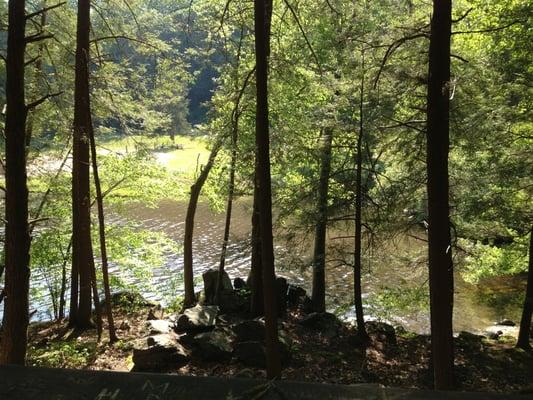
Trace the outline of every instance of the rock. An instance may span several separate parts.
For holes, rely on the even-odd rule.
[[[231,328],[235,335],[235,342],[258,341],[263,341],[265,337],[265,328],[264,321],[257,319],[253,320],[248,320],[232,325]]]
[[[206,293],[202,290],[196,293],[196,298],[199,305],[207,305],[207,300],[205,294]]]
[[[235,343],[233,355],[236,359],[245,365],[251,367],[264,368],[266,363],[266,348],[263,341],[248,341],[244,342]],[[290,349],[287,345],[286,341],[280,336],[280,355],[282,364],[285,364],[290,358]]]
[[[303,298],[301,305],[301,308],[304,313],[308,314],[313,313],[314,309],[313,301],[312,300],[309,296],[305,295]]]
[[[291,306],[295,306],[299,304],[303,299],[306,295],[306,293],[305,289],[295,285],[289,284],[288,286],[287,293],[287,297],[288,305]]]
[[[238,277],[234,279],[233,284],[233,285],[236,290],[243,289],[247,287],[246,281],[241,278]]]
[[[264,368],[266,361],[266,351],[263,342],[257,341],[248,341],[246,342],[240,342],[235,344],[233,355],[236,359],[242,363],[247,366],[252,367]]]
[[[465,331],[461,331],[457,337],[457,341],[462,348],[467,348],[471,350],[482,351],[483,349],[482,339],[486,336],[477,335],[470,332]]]
[[[157,320],[157,316],[156,318],[154,309],[150,309],[147,316],[147,320]]]
[[[166,334],[170,333],[172,326],[172,325],[169,321],[165,320],[159,320],[155,319],[153,320],[149,320],[146,322],[146,326],[150,333],[150,335],[159,334]]]
[[[131,327],[128,320],[123,320],[119,326],[118,329],[124,331],[128,331],[132,328]]]
[[[457,337],[460,340],[467,342],[480,342],[485,336],[474,334],[470,332],[466,331],[460,331]]]
[[[201,359],[212,361],[222,361],[231,358],[233,349],[231,343],[230,335],[228,333],[221,330],[217,330],[209,332],[201,333],[194,336],[193,342],[197,347],[197,351],[195,352]]]
[[[249,311],[250,301],[249,294],[244,291],[235,291],[225,291],[221,293],[220,300],[220,309],[222,313],[245,313]]]
[[[113,306],[134,307],[161,307],[159,303],[151,301],[146,299],[140,294],[136,292],[130,291],[119,291],[111,295],[111,303]],[[106,303],[104,298],[101,302],[101,307],[104,308]]]
[[[235,359],[247,366],[252,367],[264,368],[266,364],[266,353],[265,347],[263,343],[259,341],[248,341],[246,342],[240,342],[235,344],[233,355]]]
[[[183,314],[177,316],[174,328],[177,332],[195,331],[197,332],[210,330],[214,328],[219,310],[218,306],[204,306],[198,305],[194,307],[185,310]]]
[[[217,285],[218,275],[218,271],[213,269],[209,269],[202,274],[204,285],[204,289],[206,304],[212,304],[214,303]],[[233,289],[231,281],[228,274],[224,271],[222,282],[222,291],[232,291]]]
[[[287,297],[288,287],[287,280],[282,277],[276,277],[277,300],[278,310],[278,315],[281,316],[285,315],[287,308]]]
[[[329,339],[330,339],[338,335],[342,325],[341,321],[333,314],[325,312],[327,313],[314,313],[310,314],[301,321],[300,320],[300,324],[305,327],[313,330],[320,331],[321,335]]]
[[[134,371],[154,371],[163,370],[169,367],[178,367],[187,363],[190,357],[187,351],[178,343],[173,335],[166,334],[147,337],[146,344],[133,349],[133,355]]]
[[[492,340],[497,340],[503,335],[503,331],[499,330],[495,332],[493,331],[489,331],[485,332],[485,336]]]
[[[511,320],[507,319],[504,319],[502,320],[495,325],[503,326],[507,326],[512,327],[516,326],[516,323]]]
[[[393,326],[383,322],[375,321],[370,321],[365,323],[365,327],[369,335],[376,340],[390,345],[396,346],[397,344],[396,332]]]

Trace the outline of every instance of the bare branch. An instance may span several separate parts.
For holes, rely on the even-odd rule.
[[[467,10],[463,15],[456,19],[452,20],[452,23],[457,23],[461,21],[467,17],[474,9],[475,8],[471,8]]]
[[[31,110],[35,108],[41,104],[48,99],[59,96],[59,95],[63,94],[62,90],[61,92],[54,93],[50,93],[31,103],[27,105],[26,106],[26,110]]]
[[[51,38],[55,37],[54,36],[53,34],[46,34],[42,32],[40,32],[33,35],[31,35],[25,38],[26,45],[27,44],[32,43],[44,40]]]
[[[37,11],[26,15],[24,19],[28,20],[34,17],[47,12],[54,9],[62,6],[66,4],[66,2],[62,2],[57,4],[43,8]]]
[[[31,59],[25,62],[25,67],[34,63],[40,59],[41,57],[40,55],[36,55],[38,56],[34,57]]]
[[[470,62],[466,59],[460,56],[454,54],[450,54],[450,57],[453,58],[457,59],[465,63],[469,63]]]
[[[490,33],[499,31],[504,30],[514,25],[519,24],[525,24],[528,22],[525,20],[516,20],[514,21],[509,23],[505,25],[496,27],[488,28],[479,30],[465,31],[457,31],[451,32],[451,35],[464,34],[471,34],[486,33]]]
[[[290,11],[294,18],[302,35],[304,38],[308,48],[309,48],[317,65],[319,69],[320,74],[322,74],[322,67],[317,55],[314,50],[306,34],[294,9],[287,0],[284,0],[284,2]]]
[[[108,35],[110,36],[105,36],[97,38],[91,40],[91,43],[95,43],[100,41],[109,40],[114,39],[112,40],[122,39],[142,44],[148,47],[150,47],[159,51],[163,51],[161,49],[156,46],[152,44],[139,39],[134,38],[124,35]]]
[[[428,37],[428,34],[425,32],[420,32],[412,35],[406,36],[399,39],[393,42],[388,48],[383,58],[378,72],[374,81],[374,86],[373,84],[374,89],[376,88],[383,70],[388,60],[397,49],[403,44],[408,41],[416,39],[422,37]]]

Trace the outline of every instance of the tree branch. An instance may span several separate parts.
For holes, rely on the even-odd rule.
[[[62,90],[61,92],[54,93],[50,93],[31,103],[27,105],[26,106],[26,110],[31,110],[35,108],[41,104],[48,99],[59,96],[59,95],[63,94]]]
[[[489,28],[485,29],[468,31],[455,31],[451,32],[451,35],[464,34],[469,34],[488,33],[495,32],[499,31],[504,30],[514,25],[519,24],[524,24],[528,22],[525,20],[516,20],[508,24],[502,26]]]
[[[25,38],[26,45],[27,44],[32,43],[44,40],[51,38],[55,37],[54,36],[53,34],[45,34],[42,32],[40,32],[33,35],[31,35]]]
[[[46,7],[32,13],[26,15],[24,19],[28,20],[34,17],[49,11],[62,6],[66,4],[66,2],[62,2],[51,6]]]
[[[289,0],[284,0],[284,2],[290,11],[294,18],[301,33],[304,38],[308,48],[309,48],[317,65],[319,69],[320,74],[322,74],[322,67],[318,57],[313,48],[305,32],[295,11],[288,1]]]
[[[397,49],[403,44],[408,41],[416,39],[422,37],[428,37],[428,34],[425,32],[420,32],[415,34],[401,38],[393,42],[388,48],[383,58],[379,69],[375,79],[373,87],[376,88],[383,70],[388,60]]]

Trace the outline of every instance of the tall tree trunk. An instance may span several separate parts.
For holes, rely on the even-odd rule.
[[[91,239],[90,204],[89,140],[90,130],[90,113],[89,72],[88,68],[89,58],[90,14],[90,0],[78,0],[76,65],[75,78],[75,90],[73,150],[73,173],[72,190],[73,212],[73,255],[70,324],[79,329],[86,329],[92,326],[91,317],[91,266],[94,262]]]
[[[8,28],[6,74],[6,98],[7,102],[5,132],[6,159],[5,170],[6,189],[5,194],[5,248],[4,252],[5,262],[5,295],[2,338],[0,352],[0,364],[24,364],[27,344],[27,329],[29,321],[28,300],[30,271],[29,267],[30,257],[30,239],[28,219],[28,196],[26,162],[25,129],[27,110],[25,103],[24,76],[25,30],[25,0],[10,0],[8,4]]]
[[[252,221],[252,245],[251,266],[250,275],[248,280],[251,288],[251,314],[255,316],[263,315],[264,311],[263,278],[261,258],[260,219],[259,215],[257,187],[257,179],[254,179],[254,195]]]
[[[531,327],[533,308],[533,226],[530,233],[529,260],[528,271],[528,275],[525,299],[522,314],[518,339],[516,346],[526,350],[531,349],[530,339],[531,335]]]
[[[71,251],[72,245],[72,236],[71,236],[66,252],[63,257],[62,271],[62,275],[59,305],[58,320],[61,321],[65,318],[65,302],[66,304],[65,298],[66,294],[67,276],[67,266],[69,255]]]
[[[37,57],[35,61],[35,66],[34,70],[35,76],[34,80],[37,88],[38,87],[39,75],[43,73],[43,64],[42,59],[44,52],[45,47],[44,45],[44,41],[40,41],[39,44]],[[26,150],[28,154],[31,143],[31,140],[33,136],[34,118],[34,111],[30,110],[28,115],[28,119],[26,127]],[[40,17],[40,23],[39,23],[41,30],[44,30],[47,22],[46,0],[42,0],[41,5],[42,10]]]
[[[453,371],[454,359],[452,318],[453,310],[453,293],[454,287],[449,214],[449,185],[448,164],[449,142],[449,104],[451,17],[452,5],[451,0],[434,0],[429,53],[429,70],[427,112],[427,182],[429,225],[428,229],[429,253],[429,275],[432,347],[432,355],[435,389],[444,390],[453,388]]]
[[[363,305],[362,300],[362,198],[363,194],[362,179],[363,139],[364,141],[364,108],[365,72],[364,51],[362,51],[362,73],[360,85],[359,112],[360,110],[359,123],[359,134],[357,139],[356,152],[355,213],[355,228],[354,251],[354,305],[356,316],[358,335],[362,338],[368,338],[365,326]]]
[[[91,122],[90,136],[91,158],[96,194],[96,200],[98,213],[100,249],[102,266],[102,271],[104,291],[107,318],[109,335],[111,344],[118,341],[112,312],[111,296],[109,278],[109,273],[105,227],[105,218],[103,202],[103,196],[102,192],[98,166],[94,130]]]
[[[232,135],[232,147],[230,167],[230,172],[227,203],[225,224],[222,247],[219,266],[215,299],[216,304],[220,304],[220,298],[222,290],[222,285],[225,268],[226,255],[230,232],[233,203],[235,183],[235,173],[237,153],[238,119],[234,123]]]
[[[235,179],[237,156],[237,146],[239,129],[240,109],[240,104],[245,91],[252,76],[255,70],[255,68],[249,72],[244,81],[242,86],[237,95],[232,113],[232,122],[231,145],[232,143],[230,171],[228,197],[226,211],[226,216],[224,234],[217,281],[216,295],[215,296],[217,305],[220,301],[220,295],[222,288],[222,281],[224,273],[226,257],[230,231],[235,185]],[[238,57],[238,62],[240,62],[240,48],[239,46]],[[236,80],[238,80],[238,67],[237,69]]]
[[[325,312],[325,272],[326,250],[326,237],[327,229],[329,180],[331,168],[331,158],[332,148],[333,130],[330,128],[324,130],[321,139],[321,150],[320,175],[318,191],[317,208],[318,216],[316,224],[313,264],[312,299],[313,305],[316,312]]]
[[[216,158],[223,142],[223,138],[221,136],[214,145],[210,153],[208,161],[201,171],[195,182],[190,189],[190,197],[186,215],[184,238],[184,289],[184,307],[192,307],[196,302],[196,298],[194,290],[193,257],[193,250],[192,248],[193,242],[194,220],[199,197],[203,186],[214,164]]]
[[[281,367],[277,326],[277,314],[275,272],[272,230],[272,201],[271,194],[269,120],[268,111],[268,66],[270,18],[272,7],[272,0],[254,0],[256,75],[256,88],[257,92],[256,113],[256,175],[258,190],[258,203],[260,222],[262,267],[263,273],[263,285],[265,320],[265,329],[267,377],[270,379],[279,378],[281,374]]]

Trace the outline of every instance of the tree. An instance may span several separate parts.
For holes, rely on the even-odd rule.
[[[184,260],[184,307],[192,307],[196,302],[196,296],[194,290],[193,254],[193,247],[194,219],[200,194],[202,189],[215,162],[217,156],[222,146],[224,139],[223,137],[219,137],[212,148],[206,165],[202,167],[201,171],[194,184],[190,188],[190,197],[187,209],[186,216],[184,238],[183,246]]]
[[[79,0],[78,5],[76,44],[77,42],[76,54],[74,108],[73,150],[72,185],[72,224],[73,233],[70,314],[70,324],[80,329],[86,329],[92,326],[91,317],[91,295],[92,267],[94,263],[91,236],[90,205],[90,156],[89,152],[91,115],[89,83],[90,31],[90,0]]]
[[[318,217],[316,225],[313,262],[313,277],[312,296],[313,306],[316,312],[325,312],[326,309],[325,304],[325,275],[326,253],[326,237],[328,213],[328,200],[329,182],[331,167],[331,158],[333,134],[332,128],[325,129],[321,138],[322,145],[321,148],[320,173],[317,204]]]
[[[528,274],[527,285],[521,320],[519,334],[517,343],[517,347],[527,350],[531,349],[530,339],[531,335],[531,325],[533,310],[533,227],[530,232],[529,258],[528,269]]]
[[[452,261],[449,210],[449,197],[448,164],[449,142],[450,82],[450,60],[451,18],[452,5],[450,0],[434,0],[430,34],[427,109],[427,151],[426,158],[429,225],[428,230],[430,299],[432,356],[435,389],[444,390],[453,388],[453,366],[454,362],[452,318],[453,310],[453,265]]]
[[[102,268],[103,283],[105,298],[105,304],[109,335],[111,344],[119,340],[116,333],[112,311],[111,295],[109,279],[109,274],[107,248],[105,229],[105,218],[103,202],[103,196],[100,179],[97,158],[96,144],[94,132],[91,119],[89,131],[91,156],[93,175],[96,193],[96,199],[98,214],[100,248]],[[94,302],[100,302],[97,298]]]
[[[265,333],[267,364],[267,375],[269,379],[279,378],[281,373],[281,367],[277,327],[277,313],[274,256],[272,230],[272,200],[271,193],[269,124],[268,107],[268,56],[270,44],[270,19],[272,11],[272,2],[268,0],[254,0],[256,75],[256,158],[257,202],[259,211],[261,246],[261,261],[262,267],[265,321]]]
[[[6,157],[5,170],[6,187],[5,194],[5,217],[6,221],[5,232],[5,297],[3,323],[3,332],[0,351],[0,364],[24,364],[27,344],[27,329],[29,321],[28,301],[30,272],[29,268],[30,256],[30,239],[28,219],[28,196],[26,162],[26,144],[25,133],[28,108],[25,103],[24,74],[25,61],[24,57],[27,40],[25,36],[25,27],[26,21],[24,0],[10,0],[8,4],[8,28],[6,74],[6,98],[7,102],[5,130]]]
[[[362,180],[363,158],[363,145],[365,129],[364,110],[365,69],[364,60],[364,50],[361,51],[362,65],[362,71],[360,87],[359,110],[359,133],[357,139],[355,154],[356,162],[355,201],[354,263],[354,304],[356,315],[358,335],[363,338],[367,338],[367,335],[365,326],[362,299],[362,288],[361,279],[362,263],[361,259],[362,251],[362,226],[363,184]]]

